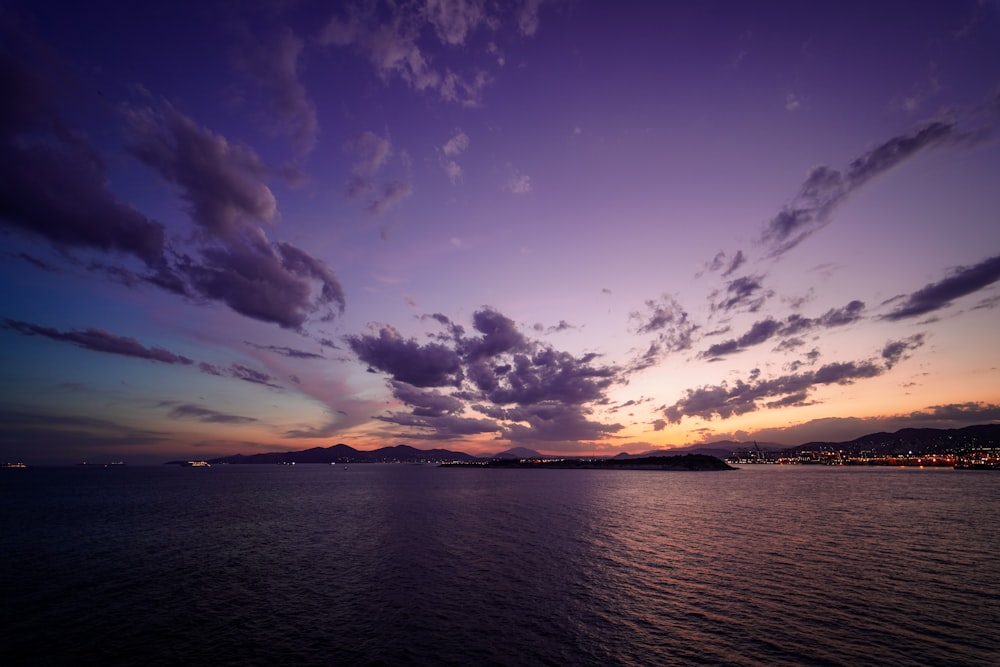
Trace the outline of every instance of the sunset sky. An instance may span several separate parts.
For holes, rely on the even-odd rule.
[[[1000,7],[995,0],[919,2],[637,2],[428,0],[424,2],[12,2],[0,7],[0,378],[0,459],[50,463],[119,459],[136,464],[347,443],[361,450],[402,443],[489,455],[518,445],[551,454],[609,454],[731,439],[797,444],[912,426],[955,427],[1000,421]]]

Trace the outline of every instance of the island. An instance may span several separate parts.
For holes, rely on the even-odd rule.
[[[486,461],[464,461],[442,462],[441,467],[481,467],[504,469],[518,468],[533,469],[605,469],[630,470],[704,471],[737,470],[716,456],[700,454],[684,454],[684,455],[602,459],[551,459],[541,458],[519,459],[498,459]]]

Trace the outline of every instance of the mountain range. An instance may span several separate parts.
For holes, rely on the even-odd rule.
[[[759,448],[768,452],[831,451],[860,452],[864,451],[876,454],[927,454],[981,447],[1000,447],[1000,424],[985,424],[956,429],[907,428],[891,433],[881,432],[869,434],[846,442],[811,442],[792,447],[771,443],[742,442],[726,440],[674,448],[650,450],[637,454],[621,453],[612,458],[620,459],[687,454],[704,454],[725,458],[736,452]],[[319,447],[293,452],[275,452],[246,455],[237,454],[208,460],[214,464],[364,463],[387,462],[407,463],[506,459],[551,458],[575,458],[545,456],[534,450],[522,447],[516,447],[488,456],[475,456],[462,452],[438,448],[425,450],[402,444],[371,450],[359,450],[341,443],[328,447]]]

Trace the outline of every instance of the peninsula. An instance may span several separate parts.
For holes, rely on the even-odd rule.
[[[706,471],[737,470],[724,461],[714,456],[702,454],[685,454],[670,456],[654,456],[633,458],[595,459],[498,459],[486,461],[461,461],[440,463],[444,467],[484,467],[509,469],[513,468],[526,469],[588,469]]]

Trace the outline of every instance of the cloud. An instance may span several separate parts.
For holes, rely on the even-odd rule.
[[[533,36],[537,33],[540,24],[539,15],[539,10],[543,0],[523,0],[517,15],[517,21],[518,27],[521,33],[526,36]]]
[[[469,137],[460,129],[456,129],[455,134],[441,147],[441,151],[445,157],[441,159],[442,167],[453,184],[461,183],[463,176],[463,168],[453,159],[466,150],[469,144]]]
[[[795,405],[805,405],[814,387],[833,384],[850,384],[857,380],[880,376],[893,368],[904,356],[905,352],[916,349],[923,344],[923,335],[917,335],[901,341],[890,341],[881,351],[882,366],[875,360],[840,362],[827,364],[814,371],[788,374],[771,379],[759,379],[759,373],[752,373],[747,381],[738,380],[731,385],[727,382],[686,390],[684,398],[665,408],[663,414],[670,423],[679,423],[683,417],[698,417],[708,421],[717,416],[723,420],[765,408],[784,407]]]
[[[883,359],[887,370],[893,368],[900,361],[906,358],[906,353],[922,346],[924,342],[924,334],[916,334],[906,339],[896,341],[892,341],[886,344],[881,353]]]
[[[203,407],[190,404],[180,404],[170,411],[169,417],[173,419],[192,419],[206,423],[239,424],[252,423],[258,421],[256,418],[225,414]]]
[[[795,314],[787,317],[783,323],[770,318],[755,322],[747,332],[737,339],[732,339],[712,345],[700,355],[706,358],[719,358],[765,342],[776,336],[794,337],[804,332],[818,328],[829,328],[843,326],[858,321],[865,307],[864,301],[854,300],[843,307],[831,309],[818,318],[812,319]],[[800,339],[793,338],[795,342],[789,344],[788,348],[803,344]],[[784,349],[782,344],[778,347]]]
[[[396,78],[416,91],[435,91],[443,100],[469,107],[480,106],[485,88],[491,83],[491,77],[484,71],[471,66],[471,75],[436,68],[427,47],[427,35],[432,33],[439,45],[451,49],[464,46],[471,35],[481,27],[496,31],[509,8],[503,5],[476,0],[428,0],[422,3],[402,3],[379,7],[374,3],[352,3],[330,18],[320,33],[319,42],[324,45],[354,49],[371,64],[379,78],[387,84]],[[530,0],[515,10],[515,20],[522,34],[530,36],[538,30],[538,1]],[[495,55],[498,50],[493,43],[488,52]]]
[[[532,191],[531,178],[526,174],[522,173],[518,170],[514,169],[505,184],[504,189],[516,195],[527,195]]]
[[[742,276],[728,282],[721,296],[718,292],[714,292],[712,296],[713,301],[711,305],[712,310],[727,312],[734,310],[743,310],[753,313],[758,311],[767,299],[774,294],[771,290],[764,290],[762,282],[763,276]]]
[[[634,311],[629,314],[630,327],[636,335],[654,335],[655,339],[643,354],[630,364],[631,371],[636,371],[652,366],[664,354],[690,349],[694,335],[699,327],[691,321],[688,313],[674,297],[664,294],[657,300],[650,299],[645,301],[645,312]]]
[[[274,352],[290,358],[305,359],[324,359],[323,355],[284,346],[270,345],[260,345],[248,341],[244,341],[245,344],[260,350],[266,350]]]
[[[169,364],[190,365],[194,363],[191,359],[159,347],[146,348],[134,338],[120,336],[101,329],[92,328],[62,332],[56,329],[13,319],[4,319],[4,327],[28,336],[42,336],[59,341],[67,342],[88,350],[137,358]]]
[[[271,375],[246,366],[241,364],[235,363],[230,364],[230,366],[223,368],[217,365],[206,362],[199,362],[198,367],[200,371],[206,374],[221,377],[228,377],[277,389],[282,388]]]
[[[801,107],[801,104],[794,92],[788,92],[785,98],[785,109],[790,112],[798,111]]]
[[[277,121],[276,130],[292,141],[298,152],[307,153],[314,147],[318,130],[318,125],[316,108],[298,77],[298,63],[305,43],[286,27],[270,44],[249,35],[236,57],[238,67],[255,83],[265,96],[269,111]]]
[[[245,316],[295,330],[300,329],[309,317],[318,314],[323,320],[332,319],[334,312],[342,313],[346,304],[343,289],[333,272],[327,265],[288,243],[271,244],[259,236],[231,239],[227,245],[206,247],[202,252],[201,262],[186,260],[178,268],[199,294],[209,299],[223,302],[235,311]],[[318,284],[318,293],[312,286]]]
[[[578,357],[526,337],[512,320],[488,306],[472,314],[472,334],[439,313],[424,319],[438,321],[446,330],[426,344],[401,337],[393,327],[381,327],[376,333],[347,337],[350,348],[374,370],[386,373],[394,397],[409,407],[409,412],[396,411],[378,418],[385,421],[426,431],[447,437],[463,434],[498,432],[512,441],[542,441],[564,445],[574,440],[599,438],[622,429],[622,425],[601,423],[590,419],[591,405],[605,404],[608,387],[619,380],[619,368],[594,365],[595,353]],[[469,411],[480,413],[488,419],[467,417]]]
[[[443,153],[447,156],[452,157],[456,156],[465,151],[468,147],[470,142],[468,136],[460,129],[456,129],[455,133],[445,144],[442,148]]]
[[[935,121],[918,126],[906,133],[894,137],[867,151],[852,161],[844,172],[823,165],[811,170],[795,198],[767,223],[760,237],[760,243],[768,249],[770,257],[775,258],[792,249],[829,223],[831,213],[856,190],[880,174],[889,170],[926,149],[965,138],[954,123]]]
[[[134,156],[179,188],[181,197],[189,203],[192,220],[205,232],[212,236],[229,237],[262,224],[275,222],[277,207],[274,195],[264,182],[268,171],[255,152],[250,148],[229,142],[223,137],[197,124],[167,104],[160,113],[148,107],[125,111],[130,135],[129,150]]]
[[[377,215],[384,213],[394,208],[405,199],[412,195],[413,189],[409,183],[398,181],[393,181],[386,184],[383,190],[382,197],[374,200],[369,204],[368,209],[370,213]]]
[[[1000,255],[984,260],[973,266],[956,268],[951,271],[951,275],[935,283],[931,283],[906,297],[904,301],[892,311],[881,318],[885,320],[896,321],[926,314],[949,306],[954,300],[983,289],[1000,280]]]
[[[462,379],[461,359],[455,351],[441,344],[433,343],[422,345],[411,339],[403,339],[393,327],[382,327],[376,335],[347,336],[346,340],[350,349],[372,369],[389,374],[393,380],[400,381],[418,387],[456,386]]]
[[[162,266],[164,261],[165,233],[163,225],[118,200],[108,190],[104,163],[100,155],[82,135],[64,125],[55,108],[51,93],[58,87],[43,79],[29,64],[30,54],[21,54],[21,59],[6,50],[0,56],[0,90],[5,91],[0,113],[0,224],[43,239],[62,251],[81,248],[132,255],[152,268]],[[4,30],[0,37],[15,45],[21,40]]]
[[[375,175],[392,155],[392,146],[388,137],[382,137],[370,131],[365,131],[344,144],[345,151],[355,156],[356,159],[352,166],[352,174],[358,178],[369,179]]]
[[[941,422],[979,423],[1000,421],[1000,405],[977,402],[969,402],[965,403],[931,406],[920,411],[911,412],[908,417],[914,420],[922,420],[926,419]]]
[[[425,14],[441,42],[450,45],[463,45],[467,35],[488,19],[484,0],[426,0]]]
[[[243,365],[242,364],[232,363],[228,370],[230,376],[244,381],[277,389],[281,389],[281,386],[275,383],[274,379],[271,375]]]

